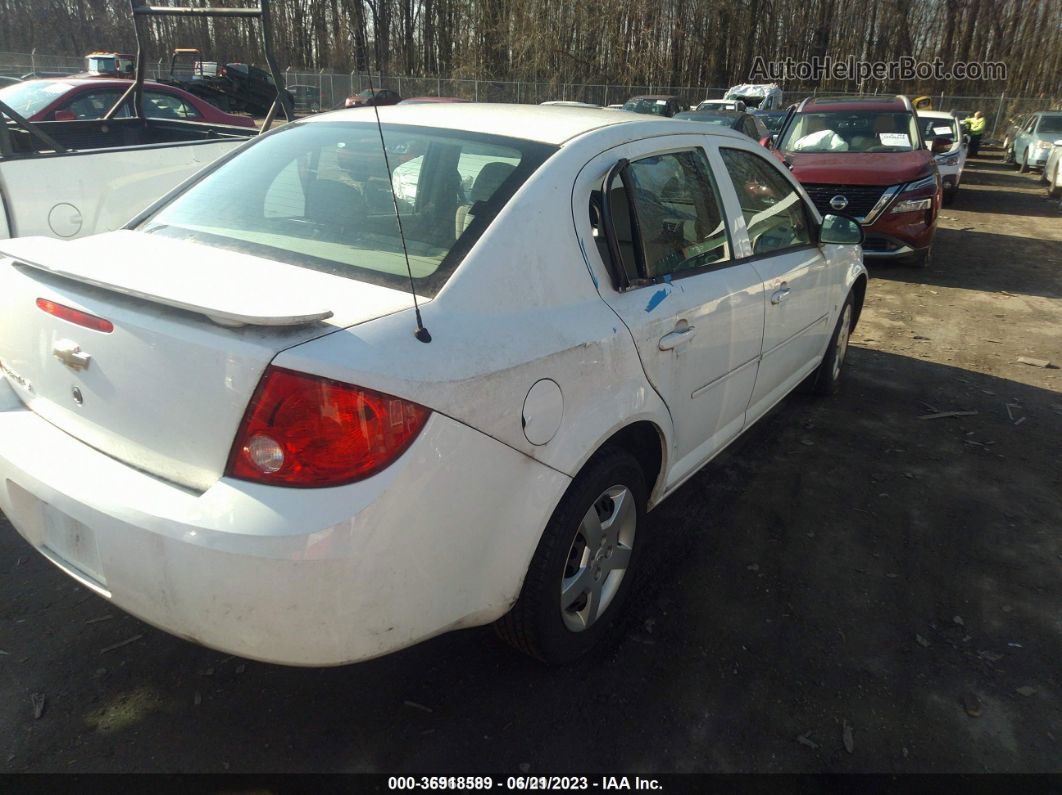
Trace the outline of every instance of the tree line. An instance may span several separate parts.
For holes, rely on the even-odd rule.
[[[786,0],[393,0],[272,0],[277,54],[282,68],[370,71],[414,76],[475,77],[482,79],[685,86],[726,86],[746,80],[757,55],[768,61],[806,61],[818,56],[888,62],[907,55],[923,60],[1004,62],[1008,71],[1006,80],[982,81],[913,80],[906,84],[827,80],[784,84],[784,89],[940,92],[979,95],[1007,92],[1010,96],[1062,97],[1062,2],[1055,0]],[[129,0],[0,0],[0,50],[79,54],[98,49],[129,49],[135,46]],[[257,22],[167,18],[150,20],[146,26],[150,61],[164,57],[175,47],[199,47],[210,60],[262,62]],[[179,5],[234,4],[234,0],[174,0]]]

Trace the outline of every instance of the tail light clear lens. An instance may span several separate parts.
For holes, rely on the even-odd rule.
[[[296,487],[323,487],[341,485],[366,478],[386,468],[406,450],[422,429],[430,415],[430,410],[415,403],[345,383],[274,367],[268,367],[250,403],[233,445],[227,470],[228,476],[263,483]]]

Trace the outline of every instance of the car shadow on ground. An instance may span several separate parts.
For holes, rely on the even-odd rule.
[[[979,158],[968,160],[963,171],[962,182],[953,204],[942,209],[941,215],[946,216],[952,211],[957,210],[1019,216],[1062,219],[1059,201],[1048,198],[1045,186],[1040,183],[1038,174],[1020,174],[1015,167],[1006,165],[999,159]],[[998,188],[1014,192],[1009,194],[1007,202],[1001,203],[998,196]],[[1028,192],[1031,187],[1035,192]]]
[[[551,670],[506,648],[487,627],[446,635],[382,659],[336,669],[297,669],[245,661],[195,646],[131,619],[60,574],[5,527],[0,542],[6,570],[0,586],[4,634],[0,708],[9,771],[192,771],[573,774],[669,771],[847,772],[1058,771],[1059,699],[1062,491],[1057,447],[1035,442],[1062,436],[1062,398],[1049,391],[914,358],[852,347],[843,392],[828,401],[792,396],[651,514],[638,534],[646,552],[624,632],[607,648],[575,666]],[[978,412],[957,418],[921,419],[931,408]],[[33,719],[32,693],[48,699],[40,719]]]
[[[933,261],[927,269],[914,268],[900,263],[870,261],[866,263],[872,279],[891,280],[935,286],[1056,298],[1062,298],[1062,240],[1021,237],[964,229],[940,228],[935,232]],[[949,255],[946,259],[938,253],[947,250]]]

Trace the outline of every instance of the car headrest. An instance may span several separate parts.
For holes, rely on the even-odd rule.
[[[515,169],[513,165],[502,162],[491,162],[484,166],[476,178],[468,198],[471,202],[488,201]]]

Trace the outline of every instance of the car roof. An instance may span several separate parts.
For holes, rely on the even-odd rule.
[[[916,116],[927,118],[933,118],[954,120],[955,118],[951,112],[920,110],[916,112]]]
[[[867,96],[811,97],[804,100],[798,109],[800,112],[831,111],[907,111],[913,110],[908,101],[899,96],[888,96],[870,95]]]
[[[49,78],[35,79],[33,83],[54,83],[67,84],[71,89],[86,86],[92,86],[106,88],[126,88],[130,86],[132,81],[128,79],[116,78]],[[144,85],[153,89],[161,89],[177,91],[182,91],[176,87],[152,81],[145,80]]]
[[[636,95],[631,97],[626,101],[645,99],[656,100],[665,99],[663,100],[672,99],[678,99],[680,98],[676,95],[650,94],[648,95]]]
[[[379,106],[380,122],[482,133],[559,145],[591,131],[622,125],[641,125],[647,135],[676,133],[676,125],[689,124],[689,132],[696,134],[721,134],[743,140],[748,138],[723,127],[708,128],[702,123],[693,121],[685,122],[633,113],[623,113],[602,109],[510,104],[472,103],[428,103],[419,105]],[[300,124],[309,124],[346,121],[375,121],[375,114],[366,115],[364,109],[352,108],[330,112],[301,120]]]

